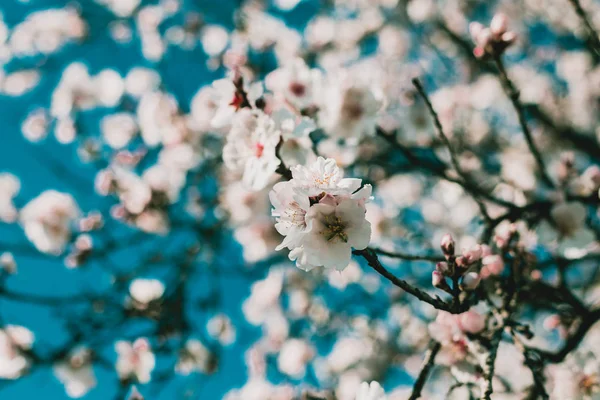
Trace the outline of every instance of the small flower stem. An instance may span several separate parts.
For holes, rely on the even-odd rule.
[[[373,251],[383,256],[392,258],[396,258],[411,261],[418,261],[422,260],[423,261],[440,262],[445,260],[444,256],[440,255],[415,255],[399,252],[392,252],[388,251],[378,248],[373,248]]]
[[[437,296],[433,297],[421,289],[415,287],[404,280],[400,279],[390,272],[381,264],[375,251],[369,247],[363,250],[354,250],[353,255],[362,256],[367,262],[369,266],[393,284],[414,296],[420,300],[432,305],[435,309],[446,311],[455,314],[459,314],[467,310],[471,306],[468,304],[461,304],[456,306],[447,303]]]
[[[520,100],[520,96],[519,92],[509,77],[505,68],[504,64],[500,55],[493,57],[499,73],[499,78],[506,94],[509,98],[517,114],[519,122],[526,140],[528,147],[536,162],[542,179],[549,187],[554,188],[555,184],[547,173],[544,161],[539,150],[534,142],[533,137],[527,123],[525,116],[524,107]]]
[[[585,27],[587,32],[588,39],[587,41],[588,45],[597,61],[600,57],[600,40],[598,34],[592,25],[585,10],[583,8],[579,0],[569,0],[575,11]]]
[[[432,368],[435,364],[435,358],[441,347],[440,343],[436,341],[431,341],[429,348],[425,355],[419,375],[415,383],[409,400],[416,400],[420,398],[422,390],[427,380],[429,374]]]
[[[490,344],[490,350],[483,369],[485,380],[483,384],[482,391],[481,400],[491,400],[491,395],[493,392],[493,383],[492,383],[495,372],[495,363],[499,346],[503,330],[503,326],[497,328],[492,337]]]

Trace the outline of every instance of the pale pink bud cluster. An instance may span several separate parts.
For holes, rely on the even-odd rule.
[[[470,34],[476,46],[473,52],[477,58],[481,58],[485,56],[499,56],[511,45],[515,42],[517,37],[516,33],[508,30],[508,18],[503,13],[498,13],[493,18],[489,27],[485,27],[480,23],[476,22],[472,22],[469,27]]]
[[[455,242],[449,234],[445,234],[441,241],[441,247],[447,261],[437,263],[435,269],[432,273],[432,285],[448,292],[453,292],[446,278],[453,283],[458,283],[460,290],[466,291],[470,291],[477,288],[481,280],[493,275],[500,275],[504,267],[503,261],[501,257],[493,254],[492,250],[489,246],[477,244],[470,248],[464,250],[460,256],[454,256]]]

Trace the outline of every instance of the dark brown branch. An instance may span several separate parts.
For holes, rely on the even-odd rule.
[[[395,252],[388,251],[378,248],[372,248],[376,253],[386,257],[404,259],[402,260],[414,261],[422,260],[424,261],[439,262],[445,260],[444,256],[440,255],[415,255],[394,251]]]
[[[587,31],[587,43],[596,60],[600,59],[600,40],[598,34],[592,25],[590,20],[586,12],[581,5],[580,0],[569,0]]]
[[[489,353],[484,366],[484,371],[485,380],[483,385],[482,390],[481,400],[490,400],[493,392],[493,380],[495,373],[495,363],[499,346],[503,331],[503,327],[498,327],[494,333],[491,340]]]
[[[421,83],[418,79],[414,78],[412,82],[426,104],[427,108],[433,119],[438,135],[448,150],[451,160],[452,165],[459,176],[466,182],[471,180],[469,176],[463,171],[455,151],[447,136],[444,131],[438,116],[430,100]],[[491,220],[485,205],[478,196],[472,196],[479,208],[482,215],[486,221]]]
[[[433,366],[434,366],[435,358],[441,347],[440,342],[432,341],[426,354],[418,377],[415,383],[409,400],[417,400],[421,395],[422,390],[425,384],[429,374]]]
[[[407,282],[397,277],[386,269],[379,260],[374,250],[370,248],[367,248],[363,250],[354,250],[353,254],[361,256],[367,261],[369,266],[393,284],[414,296],[420,300],[432,305],[435,309],[446,311],[454,314],[458,314],[467,311],[470,306],[471,305],[466,303],[460,304],[449,304],[444,301],[438,296],[433,297],[426,292],[413,286]]]
[[[520,95],[514,84],[509,78],[500,55],[493,58],[499,71],[499,78],[505,91],[511,102],[517,114],[519,122],[526,140],[528,146],[538,166],[539,171],[542,178],[549,187],[554,187],[554,183],[547,173],[546,167],[540,152],[535,143],[525,117],[524,107],[520,100]]]

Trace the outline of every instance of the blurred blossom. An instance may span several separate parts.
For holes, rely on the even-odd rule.
[[[34,339],[33,333],[25,327],[13,325],[5,325],[0,331],[0,377],[4,379],[9,379],[13,380],[18,378],[28,370],[30,363],[30,359],[26,356],[26,351],[31,349]]]
[[[85,396],[87,392],[96,386],[97,382],[92,368],[90,351],[85,348],[79,348],[72,351],[67,357],[65,361],[55,364],[54,369],[54,374],[65,386],[66,391],[69,397],[78,398]]]
[[[127,341],[116,341],[115,348],[118,356],[116,364],[116,370],[119,377],[122,381],[134,378],[141,383],[146,383],[150,381],[151,373],[155,366],[155,357],[146,338],[140,338],[132,343]]]
[[[20,221],[28,238],[39,251],[46,253],[57,255],[63,252],[71,237],[73,227],[77,218],[80,216],[80,211],[72,196],[68,194],[62,193],[52,190],[48,190],[29,202],[20,212]]]

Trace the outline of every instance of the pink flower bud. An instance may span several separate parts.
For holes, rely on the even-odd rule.
[[[440,272],[441,274],[446,275],[448,274],[449,270],[449,266],[447,262],[438,262],[436,265],[436,270]]]
[[[445,283],[444,277],[441,272],[440,272],[436,270],[432,272],[432,285],[435,287],[440,287],[444,285]]]
[[[485,328],[485,318],[477,312],[473,311],[468,311],[458,315],[458,318],[461,329],[465,332],[472,333],[477,333],[481,331]]]
[[[488,255],[482,259],[483,265],[489,270],[490,274],[495,275],[500,275],[504,269],[504,263],[501,256],[497,255]]]
[[[467,263],[464,257],[462,256],[458,256],[460,257],[456,257],[455,262],[458,267],[462,267],[463,268],[467,266]]]
[[[455,244],[454,240],[450,234],[446,234],[442,237],[441,242],[441,248],[444,254],[448,256],[454,255],[455,249]]]
[[[481,257],[483,258],[487,256],[492,255],[492,251],[491,247],[485,244],[483,244],[481,245],[482,253]]]
[[[484,28],[484,27],[481,23],[477,22],[473,22],[469,24],[469,31],[472,39],[476,42],[477,38]]]
[[[463,251],[463,256],[467,264],[471,264],[475,262],[480,260],[482,256],[482,249],[481,245],[478,244],[474,246],[471,249]]]
[[[502,41],[507,45],[509,45],[515,42],[517,38],[517,34],[515,32],[509,31],[510,32],[505,32],[501,37]]]
[[[490,29],[492,34],[496,36],[499,36],[506,32],[508,25],[508,19],[506,15],[502,13],[497,13],[493,18],[490,24]]]
[[[556,315],[551,315],[544,319],[543,326],[546,330],[553,330],[560,326],[561,324],[560,318],[559,316],[555,314]]]
[[[462,289],[467,291],[474,290],[479,284],[481,279],[478,273],[474,272],[469,272],[463,276],[461,284]]]
[[[592,165],[585,170],[584,175],[585,176],[596,186],[600,186],[600,168],[596,165]]]
[[[143,395],[139,392],[136,386],[133,386],[127,400],[144,400],[144,399]]]

